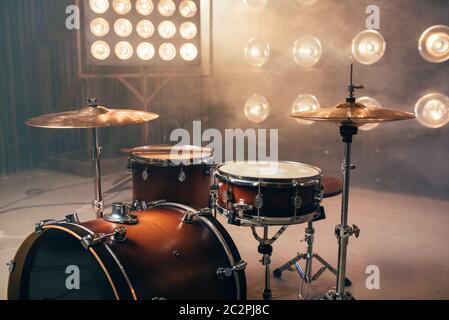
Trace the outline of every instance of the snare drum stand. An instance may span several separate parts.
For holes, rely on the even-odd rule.
[[[279,268],[273,271],[273,275],[278,278],[281,277],[283,271],[290,269],[294,265],[301,279],[301,283],[299,297],[304,300],[308,298],[309,292],[309,287],[310,283],[317,280],[324,272],[327,269],[337,276],[337,270],[319,255],[313,252],[313,246],[315,229],[313,227],[313,221],[309,221],[306,229],[305,230],[305,238],[300,242],[306,242],[307,248],[307,253],[298,253],[296,257],[286,263]],[[314,258],[323,265],[313,276],[312,272],[312,263]],[[305,259],[305,266],[304,271],[301,267],[298,262],[302,259]],[[345,279],[346,286],[351,286],[351,281],[348,279]],[[305,293],[304,290],[304,283],[305,285]]]
[[[274,236],[270,240],[268,237],[268,226],[263,226],[263,239],[258,235],[255,227],[251,226],[252,233],[258,242],[259,240],[258,252],[263,255],[260,261],[265,267],[265,287],[262,295],[264,300],[272,300],[272,292],[270,284],[270,273],[271,255],[273,250],[272,245],[280,236],[287,228],[289,226],[282,226]]]

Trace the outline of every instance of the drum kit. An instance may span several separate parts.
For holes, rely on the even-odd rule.
[[[98,137],[99,128],[143,123],[157,119],[158,115],[149,112],[99,107],[97,99],[89,99],[87,107],[77,111],[52,114],[34,118],[26,122],[29,126],[45,128],[83,128],[92,130],[95,199],[93,204],[97,219],[82,223],[76,214],[69,214],[60,220],[51,219],[38,222],[33,233],[25,240],[9,265],[10,275],[8,289],[8,299],[133,299],[154,300],[177,299],[215,299],[246,300],[246,263],[240,256],[237,245],[217,218],[217,214],[227,219],[228,224],[249,228],[259,243],[258,251],[262,256],[261,261],[265,268],[265,286],[262,297],[267,300],[273,298],[270,285],[272,245],[290,225],[307,224],[305,236],[308,251],[297,256],[273,272],[277,278],[288,268],[295,266],[302,279],[300,297],[308,298],[308,285],[328,269],[337,276],[336,289],[329,292],[323,299],[339,300],[354,299],[346,287],[352,283],[346,277],[346,263],[348,240],[353,235],[358,236],[360,231],[355,225],[348,226],[348,210],[351,170],[356,169],[351,163],[351,147],[353,138],[362,124],[412,119],[415,114],[396,110],[371,108],[356,102],[354,91],[364,87],[353,84],[351,64],[347,101],[333,108],[292,114],[293,118],[337,123],[344,143],[343,180],[325,176],[318,167],[294,162],[245,161],[215,165],[213,150],[194,146],[147,146],[121,150],[129,155],[128,168],[131,174],[133,189],[133,200],[130,204],[113,203],[111,212],[105,214],[101,186],[101,150]],[[335,230],[338,241],[338,267],[334,268],[313,250],[314,222],[326,218],[322,199],[342,194],[341,221]],[[77,266],[81,271],[81,282],[76,291],[67,284],[66,266]],[[321,263],[322,267],[316,274],[312,274],[312,259]],[[281,227],[270,239],[269,227]],[[302,258],[306,262],[304,270],[298,264]],[[262,228],[263,234],[259,235],[256,228]]]

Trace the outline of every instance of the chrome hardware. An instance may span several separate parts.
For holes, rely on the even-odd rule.
[[[173,256],[178,257],[182,256],[181,255],[179,251],[177,250],[175,250],[172,252]]]
[[[131,215],[128,213],[129,209],[128,206],[117,202],[118,203],[113,203],[112,208],[112,212],[113,213],[104,215],[104,220],[115,223],[132,225],[138,223],[138,220],[136,216]]]
[[[233,206],[233,207],[237,212],[239,216],[243,216],[243,214],[247,211],[253,210],[253,206],[248,204],[245,204],[244,199],[240,199],[238,203],[234,203]]]
[[[305,181],[307,182],[303,182],[297,183],[300,185],[298,186],[304,187],[308,187],[316,185],[320,183],[321,182],[317,179],[313,179],[315,180]]]
[[[94,233],[96,234],[91,234],[87,235],[81,239],[81,245],[87,250],[91,247],[99,244],[104,242],[106,239],[107,235],[103,233],[98,233],[100,234]]]
[[[93,208],[96,213],[97,218],[101,218],[103,214],[104,207],[104,203],[103,200],[94,200],[92,203]]]
[[[239,271],[244,271],[246,268],[247,264],[245,261],[241,260],[240,261],[236,263],[233,267],[222,267],[218,268],[217,273],[218,278],[221,280],[223,280],[232,276],[234,272]]]
[[[168,299],[164,297],[154,297],[150,300],[153,301],[168,301]]]
[[[106,241],[107,238],[111,238],[112,241],[118,242],[122,242],[126,241],[127,237],[127,229],[123,227],[117,227],[114,231],[113,233],[107,234],[103,233],[99,233],[89,234],[82,238],[81,241],[82,246],[87,250],[91,247],[102,243]]]
[[[70,214],[65,216],[65,221],[66,223],[79,224],[80,222],[79,218],[77,213],[73,213],[75,214]]]
[[[180,173],[178,177],[178,180],[181,182],[185,182],[187,177],[186,176],[186,175],[182,167],[181,166],[181,170]]]
[[[261,194],[259,194],[255,197],[254,201],[254,205],[256,209],[260,210],[263,206],[264,203],[263,198]]]
[[[35,226],[35,232],[38,233],[42,232],[45,226],[59,222],[53,219],[47,219],[45,220],[39,221]]]
[[[116,242],[122,242],[126,241],[127,237],[127,229],[123,227],[120,227],[116,228],[113,235],[111,239]]]
[[[6,264],[8,268],[9,273],[10,273],[14,272],[16,263],[12,260],[9,260],[11,261]]]
[[[204,209],[200,209],[198,213],[197,213],[199,217],[211,216],[212,214],[212,213],[210,208],[202,208]]]
[[[297,195],[293,198],[293,205],[295,209],[295,211],[301,208],[302,204],[302,200],[301,196]]]
[[[144,181],[147,181],[149,178],[151,174],[150,173],[149,169],[148,168],[144,168],[146,169],[142,171],[141,176]]]
[[[358,238],[360,234],[360,229],[355,225],[351,226],[353,227],[347,226],[343,226],[339,225],[335,227],[335,232],[338,239],[343,238],[347,238],[353,235],[355,235],[356,238]]]
[[[195,212],[191,211],[186,211],[183,218],[182,219],[182,223],[187,224],[192,224],[194,219],[194,217],[196,214]]]

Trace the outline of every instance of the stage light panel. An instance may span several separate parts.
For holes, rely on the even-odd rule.
[[[311,36],[303,36],[296,40],[293,46],[293,56],[294,60],[299,66],[304,67],[311,67],[318,63],[321,57],[322,53],[322,47],[321,43],[317,37]]]
[[[265,40],[252,38],[249,41],[244,51],[245,58],[250,65],[257,67],[261,67],[266,64],[269,59],[271,52],[269,44]]]
[[[320,109],[320,104],[318,100],[314,95],[306,94],[302,94],[297,97],[293,103],[292,108],[292,113],[301,112],[314,111]],[[300,119],[296,119],[297,122],[303,125],[309,125],[313,124],[313,121]]]
[[[360,103],[368,107],[375,108],[382,108],[382,106],[378,101],[373,98],[365,96],[357,99],[356,102]],[[359,127],[359,129],[363,130],[364,131],[369,131],[374,129],[379,126],[379,123],[374,123],[370,124],[366,124]]]
[[[378,31],[374,30],[364,30],[355,37],[352,42],[352,52],[353,56],[359,63],[367,65],[371,65],[379,61],[383,56],[385,52],[386,43],[382,35]]]
[[[210,26],[210,0],[90,0],[87,6],[83,4],[85,17],[89,32],[84,32],[83,36],[79,41],[83,41],[82,47],[88,66],[109,66],[113,67],[122,66],[165,66],[200,67],[204,64],[203,55],[208,59],[210,42],[207,36],[211,29],[203,29],[203,19],[205,26]],[[202,47],[205,41],[206,46]]]
[[[445,126],[449,121],[449,98],[445,95],[438,93],[429,93],[421,98],[415,105],[415,112],[417,120],[424,126],[430,128],[439,128]]]
[[[260,123],[264,121],[268,116],[270,112],[270,107],[268,102],[266,98],[260,95],[254,94],[248,98],[245,104],[244,109],[244,113],[247,118],[252,122],[256,123]]]

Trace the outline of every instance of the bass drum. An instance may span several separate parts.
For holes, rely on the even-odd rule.
[[[133,225],[120,225],[99,219],[83,223],[78,222],[76,216],[69,216],[63,221],[42,221],[36,225],[36,231],[23,242],[10,266],[10,275],[8,289],[8,299],[15,300],[159,300],[197,299],[208,300],[246,300],[246,282],[243,262],[233,241],[221,224],[207,213],[201,213],[189,207],[173,203],[163,203],[151,208],[135,213],[139,223]]]

